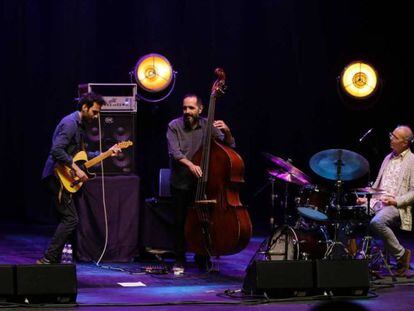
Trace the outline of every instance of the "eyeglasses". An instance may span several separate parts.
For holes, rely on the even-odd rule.
[[[409,142],[410,140],[406,138],[401,138],[397,137],[394,133],[390,132],[389,131],[389,136],[390,140],[394,139],[400,141],[402,140],[407,141]]]
[[[393,140],[391,139],[399,140],[401,139],[397,137],[394,133],[390,132],[389,131],[389,135],[388,133],[390,139]]]

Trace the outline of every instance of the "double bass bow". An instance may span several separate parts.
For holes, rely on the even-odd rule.
[[[216,99],[225,92],[225,74],[222,68],[217,68],[215,72],[217,78],[212,87],[209,103],[206,132],[203,138],[203,143],[192,159],[193,163],[201,167],[203,175],[198,179],[194,203],[188,210],[185,226],[185,233],[188,249],[196,254],[214,256],[237,254],[246,247],[252,235],[252,226],[247,209],[241,202],[239,196],[239,190],[244,180],[244,162],[240,155],[230,147],[218,141],[212,136]]]

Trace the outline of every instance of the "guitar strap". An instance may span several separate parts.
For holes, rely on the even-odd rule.
[[[85,138],[85,130],[84,126],[81,126],[80,137],[80,147],[82,151],[86,151],[85,141],[84,136]]]

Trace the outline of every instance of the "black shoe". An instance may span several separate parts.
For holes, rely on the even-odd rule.
[[[200,271],[209,271],[212,267],[212,263],[209,255],[200,255],[196,254],[194,257],[194,260],[198,267]]]

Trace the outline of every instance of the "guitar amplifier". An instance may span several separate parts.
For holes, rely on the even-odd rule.
[[[136,112],[137,110],[136,96],[137,90],[137,85],[132,83],[128,84],[104,83],[89,83],[85,84],[80,84],[78,87],[78,93],[79,97],[86,93],[91,92],[97,93],[102,96],[107,103],[101,107],[101,111],[120,112]]]

